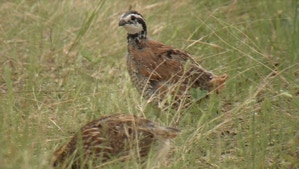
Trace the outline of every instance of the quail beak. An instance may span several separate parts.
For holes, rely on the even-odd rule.
[[[123,26],[128,23],[126,21],[122,19],[122,20],[119,21],[119,26]]]

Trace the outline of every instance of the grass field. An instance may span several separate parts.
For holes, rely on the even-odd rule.
[[[254,0],[250,1],[240,0],[192,0],[176,1],[170,0],[160,1],[156,0],[140,1],[107,1],[55,0],[51,1],[13,0],[11,1],[0,1],[0,169],[33,169],[50,168],[49,161],[54,150],[69,140],[71,135],[85,123],[102,115],[116,113],[129,113],[144,116],[161,124],[171,126],[181,113],[178,128],[182,129],[182,134],[173,141],[173,148],[167,160],[161,164],[160,168],[188,169],[199,168],[244,168],[248,169],[273,168],[299,168],[299,2],[295,0],[278,1]],[[217,74],[228,73],[229,77],[226,88],[220,95],[211,95],[210,99],[205,101],[191,109],[180,112],[173,110],[162,112],[145,103],[131,83],[126,68],[126,31],[118,27],[119,16],[131,6],[145,16],[150,36],[154,39],[187,51],[204,67]]]

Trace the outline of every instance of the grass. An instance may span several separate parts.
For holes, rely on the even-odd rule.
[[[16,0],[0,2],[0,70],[1,74],[0,83],[0,168],[6,169],[11,168],[50,168],[49,161],[54,150],[63,143],[86,122],[105,114],[120,113],[129,113],[141,115],[165,125],[171,125],[178,116],[177,111],[161,112],[147,105],[130,82],[126,68],[126,32],[118,27],[118,19],[121,13],[127,10],[130,5],[144,15],[148,24],[149,36],[162,42],[185,50],[192,54],[201,65],[217,74],[226,73],[230,76],[225,91],[219,95],[213,95],[207,100],[190,110],[183,110],[178,127],[184,131],[173,143],[174,148],[167,162],[160,168],[299,168],[299,162],[299,13],[299,4],[296,0],[278,1],[227,1],[223,0],[179,1],[159,1],[155,0],[143,1],[70,1],[35,1]]]

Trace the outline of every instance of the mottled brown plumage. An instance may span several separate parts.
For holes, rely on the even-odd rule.
[[[190,102],[191,97],[189,92],[191,88],[198,88],[201,90],[205,90],[209,92],[214,91],[218,92],[222,89],[227,78],[227,75],[217,76],[201,67],[189,54],[183,51],[150,39],[147,36],[147,29],[145,21],[142,16],[142,15],[135,11],[128,11],[121,16],[119,26],[123,26],[127,30],[128,34],[127,38],[128,42],[128,49],[127,66],[129,74],[133,83],[145,99],[161,104],[166,99],[170,96],[173,97],[172,107],[176,107],[182,103],[186,105]]]
[[[159,149],[154,151],[158,160],[162,158],[168,150],[169,146],[169,139],[176,137],[180,130],[173,128],[160,126],[150,120],[132,115],[118,114],[103,117],[88,123],[84,126],[81,129],[69,142],[55,151],[52,160],[52,166],[59,168],[78,168],[85,167],[92,161],[93,166],[95,167],[108,160],[117,159],[124,162],[127,158],[134,157],[141,161],[144,160],[152,149]]]

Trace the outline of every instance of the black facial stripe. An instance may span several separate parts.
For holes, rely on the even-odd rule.
[[[137,22],[141,24],[143,28],[143,31],[147,32],[147,29],[145,21],[141,18],[136,18]]]

